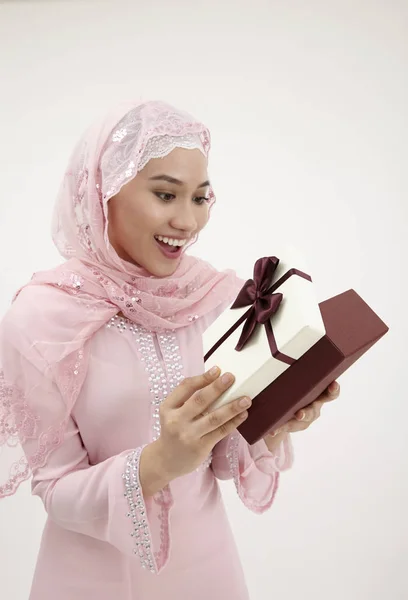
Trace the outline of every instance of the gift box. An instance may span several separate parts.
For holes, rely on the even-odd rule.
[[[253,279],[247,281],[230,308],[223,312],[204,334],[205,362],[219,365],[222,370],[232,372],[236,378],[234,385],[211,406],[211,411],[245,394],[253,398],[247,419],[238,429],[248,443],[253,444],[270,431],[279,427],[292,418],[296,412],[313,402],[331,382],[337,379],[388,331],[388,327],[356,292],[352,289],[318,304],[311,276],[291,261],[281,261],[276,257],[265,257],[255,263]]]

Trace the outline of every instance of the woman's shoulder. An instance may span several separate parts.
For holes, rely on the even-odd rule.
[[[39,351],[37,343],[47,337],[52,329],[50,325],[51,314],[47,307],[57,305],[61,292],[56,289],[47,289],[43,286],[33,286],[29,285],[21,289],[1,320],[0,327],[0,356],[2,365],[19,364],[21,356],[26,358],[39,369],[44,370],[46,361]]]
[[[0,324],[0,344],[1,354],[13,349],[38,364],[44,364],[53,365],[70,355],[84,348],[85,344],[101,326],[106,318],[105,311],[101,315],[96,311],[87,311],[87,299],[70,294],[56,286],[42,284],[25,286],[18,294]]]
[[[34,323],[38,326],[42,321],[48,323],[52,320],[58,321],[58,313],[62,313],[64,292],[56,287],[52,286],[38,285],[28,285],[21,289],[5,314],[2,325],[23,330],[29,329]]]

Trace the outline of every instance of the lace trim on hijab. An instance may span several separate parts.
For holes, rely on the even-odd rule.
[[[154,159],[163,158],[172,152],[176,148],[191,149],[198,149],[205,155],[203,144],[200,138],[197,134],[186,134],[182,136],[174,136],[166,135],[153,137],[148,141],[142,156],[136,165],[135,161],[130,158],[133,145],[133,138],[134,132],[123,126],[113,134],[112,139],[115,142],[122,142],[113,147],[113,153],[108,155],[106,159],[102,161],[102,167],[104,172],[110,174],[104,178],[104,183],[102,193],[105,201],[117,194],[124,185],[135,177],[147,164],[150,160]],[[128,137],[126,143],[123,143],[124,137]]]

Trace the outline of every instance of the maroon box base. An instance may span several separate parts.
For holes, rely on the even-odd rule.
[[[331,382],[337,379],[389,330],[387,326],[354,290],[349,290],[319,304],[326,331],[325,336],[265,389],[254,398],[247,419],[238,429],[248,443],[253,444],[264,436],[267,432],[279,427],[292,418],[296,412],[313,402],[328,386]]]

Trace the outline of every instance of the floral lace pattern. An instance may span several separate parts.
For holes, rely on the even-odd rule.
[[[21,441],[34,437],[36,432],[38,419],[32,412],[27,404],[23,395],[17,388],[6,384],[3,371],[0,371],[0,400],[1,404],[0,423],[0,445],[6,445],[14,447]]]
[[[65,426],[69,415],[66,409],[63,418],[57,424],[46,426],[29,406],[28,399],[14,386],[10,385],[5,381],[4,372],[0,370],[0,446],[5,451],[12,449],[17,458],[7,460],[11,465],[7,480],[0,485],[0,498],[13,495],[21,483],[30,478],[33,469],[44,466],[50,454],[61,445],[64,439]],[[70,406],[74,404],[81,387],[85,374],[82,363],[84,356],[83,349],[69,356],[59,364],[56,373],[56,381],[64,401],[64,406]],[[34,450],[26,457],[21,447],[27,440],[34,440]]]
[[[102,178],[100,183],[104,202],[119,192],[124,185],[136,176],[137,172],[141,171],[151,159],[163,158],[176,148],[193,149],[199,149],[205,156],[204,143],[198,134],[186,133],[182,135],[163,135],[150,138],[145,145],[138,146],[137,141],[140,137],[141,121],[134,118],[133,114],[129,113],[119,125],[112,137],[112,142],[116,142],[106,153],[101,163]]]
[[[201,150],[206,157],[210,149],[210,133],[204,125],[183,111],[177,110],[163,102],[149,102],[126,107],[127,111],[118,118],[109,116],[105,121],[94,125],[99,132],[102,128],[106,137],[104,142],[98,149],[90,140],[89,131],[85,134],[78,144],[62,184],[54,216],[53,239],[58,249],[65,258],[77,257],[98,258],[98,252],[105,240],[104,236],[107,219],[107,202],[113,196],[143,168],[150,159],[163,157],[177,147]],[[208,198],[211,205],[215,200],[212,190]],[[98,156],[99,164],[95,164],[94,154]]]
[[[0,445],[5,449],[18,448],[20,440],[24,440],[34,437],[37,429],[38,420],[29,407],[22,393],[16,388],[6,383],[3,371],[0,371]],[[0,497],[12,495],[21,483],[29,478],[31,472],[27,459],[23,456],[12,462],[7,482],[0,486]]]

